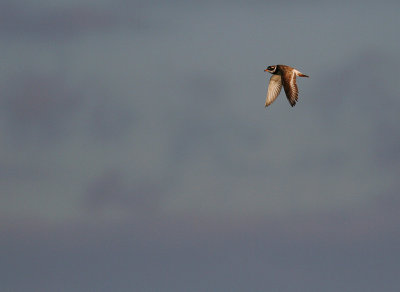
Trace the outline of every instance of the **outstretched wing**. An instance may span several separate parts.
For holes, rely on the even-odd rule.
[[[284,89],[285,92],[288,100],[292,107],[295,106],[296,103],[298,99],[298,88],[296,82],[296,76],[295,71],[291,70],[290,71],[284,72],[282,76],[282,81]]]
[[[273,103],[278,96],[281,90],[282,86],[282,79],[280,75],[272,75],[270,79],[265,105],[265,107],[269,106],[272,102]]]

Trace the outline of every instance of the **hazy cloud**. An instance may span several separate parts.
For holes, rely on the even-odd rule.
[[[308,291],[371,290],[398,291],[399,250],[398,211],[399,127],[396,57],[400,49],[399,34],[398,2],[349,2],[344,6],[335,2],[300,4],[287,2],[253,2],[246,4],[208,1],[200,4],[179,1],[163,3],[132,1],[73,2],[44,0],[33,4],[7,1],[1,4],[0,34],[3,41],[5,56],[1,67],[0,170],[0,246],[5,255],[0,265],[2,289],[13,291],[132,291],[189,291]],[[263,73],[264,66],[278,63],[293,65],[311,77],[298,80],[300,95],[296,108],[291,108],[283,93],[269,109],[263,108],[269,76]]]
[[[1,10],[0,15],[0,31],[11,37],[20,37],[25,35],[57,39],[76,36],[82,33],[87,33],[102,32],[120,28],[124,28],[133,29],[137,31],[145,30],[152,26],[148,20],[143,17],[146,12],[142,8],[144,7],[136,2],[127,5],[122,2],[116,7],[107,2],[102,5],[94,5],[87,3],[83,3],[79,5],[56,5],[30,6],[28,3],[11,1],[5,1],[0,6]]]
[[[10,79],[3,92],[2,103],[2,110],[6,118],[9,132],[12,136],[19,136],[22,140],[31,138],[34,135],[38,135],[45,139],[66,135],[65,126],[80,106],[83,100],[82,96],[82,92],[69,88],[60,75],[47,76],[39,74],[31,74],[16,76]]]
[[[121,216],[122,219],[146,215],[146,217],[158,209],[162,193],[160,186],[156,181],[148,182],[143,181],[133,182],[128,182],[125,174],[117,170],[109,170],[106,171],[89,184],[86,196],[85,197],[85,205],[89,211],[102,215],[105,211],[105,216],[113,216],[113,214],[107,214],[107,212],[117,212],[116,216]]]

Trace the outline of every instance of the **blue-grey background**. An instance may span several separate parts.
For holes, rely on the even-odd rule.
[[[399,85],[400,1],[130,1],[2,0],[0,6],[0,291],[329,291],[400,291],[400,179],[400,89]],[[265,111],[264,104],[269,75],[263,72],[266,65],[290,64],[311,77],[298,79],[300,95],[298,104],[292,109],[283,94]]]

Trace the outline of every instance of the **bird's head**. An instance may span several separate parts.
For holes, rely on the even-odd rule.
[[[268,66],[264,71],[264,72],[275,73],[277,66]]]

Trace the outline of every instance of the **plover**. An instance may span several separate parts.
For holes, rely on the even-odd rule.
[[[268,87],[267,97],[266,98],[265,107],[266,107],[273,103],[279,94],[283,85],[287,98],[291,106],[294,107],[298,99],[298,88],[296,82],[296,76],[303,77],[309,77],[296,69],[289,66],[283,65],[275,65],[269,66],[264,71],[272,74]]]

